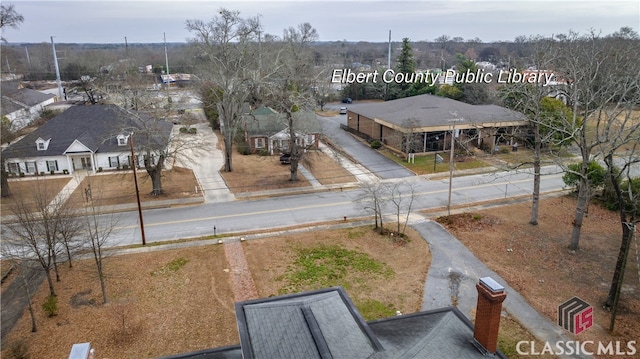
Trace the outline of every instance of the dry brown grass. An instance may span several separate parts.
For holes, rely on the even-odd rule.
[[[90,186],[94,203],[101,206],[130,203],[136,203],[136,196],[135,185],[132,171],[123,171],[104,174],[97,174],[87,176],[69,198],[69,202],[77,205],[81,205],[85,203],[85,189]],[[137,170],[138,185],[140,194],[140,200],[144,202],[193,197],[202,197],[202,192],[195,193],[195,188],[198,184],[192,170],[178,167],[174,167],[169,171],[163,171],[162,176],[162,187],[165,193],[160,196],[153,196],[150,194],[152,190],[151,180],[145,170]]]
[[[471,214],[456,215],[447,225],[448,229],[467,246],[470,250],[528,300],[536,310],[555,322],[558,305],[574,296],[578,296],[593,306],[595,322],[592,328],[578,336],[579,340],[623,341],[637,340],[640,332],[640,280],[638,276],[639,265],[632,250],[629,260],[614,334],[608,332],[610,314],[601,307],[607,296],[620,244],[620,224],[615,212],[611,212],[596,205],[591,205],[583,227],[579,251],[572,255],[567,248],[570,238],[575,207],[575,200],[571,195],[542,201],[538,226],[529,226],[530,204],[526,203],[496,208]]]
[[[236,152],[232,159],[232,172],[219,171],[232,193],[238,193],[290,188],[309,187],[310,183],[299,170],[298,175],[298,181],[294,182],[290,181],[290,166],[281,164],[278,156],[242,155]],[[302,163],[322,185],[356,182],[356,178],[338,164],[334,158],[318,150],[307,152],[304,156]]]
[[[9,179],[9,186],[12,196],[8,198],[2,198],[1,203],[1,211],[3,216],[11,214],[12,203],[17,200],[27,203],[34,202],[33,194],[37,192],[42,194],[44,199],[48,202],[54,199],[56,195],[72,178],[68,176],[46,176],[42,177],[35,177],[20,179]]]
[[[222,245],[211,244],[197,247],[109,257],[106,261],[107,287],[111,303],[102,306],[99,284],[95,276],[94,263],[90,260],[75,263],[73,268],[62,267],[62,281],[56,284],[60,309],[57,317],[47,318],[39,307],[48,293],[46,285],[41,286],[34,299],[39,331],[31,334],[29,318],[26,311],[7,339],[7,344],[23,339],[27,343],[32,358],[65,358],[74,342],[90,342],[97,350],[98,358],[149,358],[239,343],[233,307],[233,295],[229,280],[230,273]],[[243,242],[250,268],[262,297],[278,293],[278,288],[284,284],[277,278],[295,259],[293,248],[313,246],[323,244],[337,244],[366,253],[385,263],[396,273],[389,281],[378,280],[355,284],[347,292],[355,300],[374,298],[408,313],[420,309],[425,276],[430,260],[426,243],[412,232],[412,241],[405,247],[399,247],[367,228],[315,231]],[[162,270],[170,262],[177,259],[186,259],[187,263],[176,271]],[[8,354],[4,346],[3,358]]]

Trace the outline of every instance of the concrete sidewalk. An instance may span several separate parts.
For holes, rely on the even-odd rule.
[[[224,165],[223,151],[218,149],[218,137],[213,133],[212,129],[207,122],[194,125],[197,129],[195,142],[197,146],[187,148],[179,154],[174,164],[186,168],[192,169],[199,184],[199,188],[203,193],[205,203],[216,203],[234,201],[235,197],[228,188],[219,171]]]
[[[471,311],[475,309],[477,302],[477,291],[475,286],[479,278],[489,276],[505,287],[507,297],[503,305],[504,309],[540,341],[554,343],[561,341],[569,342],[575,339],[570,336],[559,326],[539,313],[513,288],[503,279],[477,258],[456,238],[452,235],[438,223],[424,218],[423,221],[415,222],[410,225],[419,232],[429,245],[432,256],[432,261],[425,284],[422,310],[429,310],[449,306],[456,306],[470,319],[474,319]],[[589,358],[589,356],[577,356],[558,356],[562,358]]]

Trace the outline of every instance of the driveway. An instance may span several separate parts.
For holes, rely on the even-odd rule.
[[[348,132],[340,128],[340,124],[347,125],[347,119],[346,115],[338,115],[330,117],[317,116],[324,134],[329,139],[348,154],[359,163],[382,179],[402,178],[415,176],[415,174],[404,167],[391,160],[372,149],[367,145],[356,139]],[[330,104],[326,108],[332,108]]]

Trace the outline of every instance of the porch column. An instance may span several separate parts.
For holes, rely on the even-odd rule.
[[[97,158],[96,160],[96,155],[95,153],[91,153],[91,157],[90,155],[91,161],[92,171],[95,175],[97,168],[96,169],[96,164]]]
[[[66,154],[67,161],[67,165],[70,174],[74,172],[73,160],[72,160],[71,156],[67,155]]]

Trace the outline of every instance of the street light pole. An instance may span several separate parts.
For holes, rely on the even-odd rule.
[[[140,226],[141,231],[142,245],[146,245],[146,241],[144,227],[143,218],[140,199],[136,167],[137,167],[136,158],[134,152],[133,135],[133,131],[130,135],[130,146],[132,163],[134,180],[135,185],[137,202],[139,218]]]
[[[453,166],[454,151],[455,143],[455,125],[456,121],[463,121],[460,119],[454,119],[450,120],[453,124],[451,134],[451,139],[449,161],[449,181],[448,198],[448,202],[447,206],[448,216],[452,215],[450,211],[451,205],[452,184]]]

